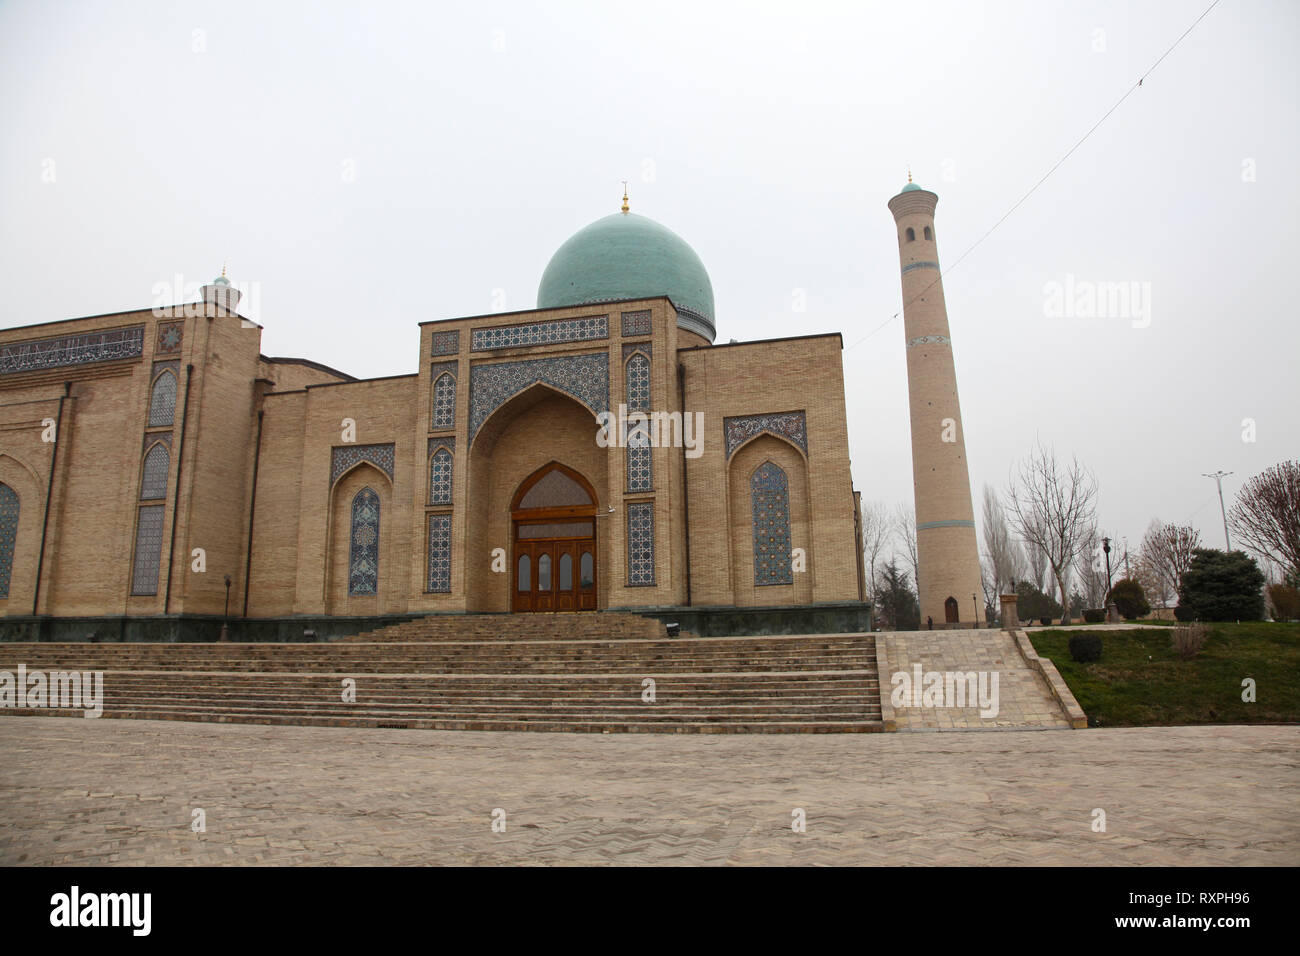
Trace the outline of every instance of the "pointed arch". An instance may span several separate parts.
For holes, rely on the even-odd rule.
[[[0,598],[8,599],[12,576],[13,562],[19,524],[21,503],[17,492],[7,484],[0,482]]]
[[[177,402],[178,382],[176,375],[171,369],[164,369],[153,381],[150,400],[148,427],[171,426],[174,422],[175,411]]]
[[[153,443],[144,457],[140,490],[140,500],[154,500],[164,498],[166,494],[170,464],[170,453],[168,448],[162,441]]]
[[[349,595],[376,595],[378,591],[380,521],[380,500],[378,494],[367,485],[361,488],[353,497],[351,509],[351,522],[348,589]]]
[[[449,370],[439,375],[434,382],[432,389],[432,401],[431,426],[432,430],[453,429],[455,424],[456,379],[453,373]]]
[[[452,504],[453,484],[453,453],[447,444],[438,444],[430,456],[428,464],[429,476],[428,501],[430,505]]]

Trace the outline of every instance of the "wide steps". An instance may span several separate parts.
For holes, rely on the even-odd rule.
[[[659,623],[629,615],[556,615],[513,624],[523,616],[501,616],[492,621],[497,637],[482,637],[483,620],[471,621],[474,636],[454,637],[455,618],[423,619],[380,630],[389,638],[368,642],[357,639],[319,644],[0,644],[0,669],[15,673],[20,661],[30,671],[103,671],[103,717],[329,726],[599,732],[861,732],[883,729],[872,635],[818,635],[747,638],[665,637]],[[0,709],[0,715],[84,715],[76,709]],[[344,680],[355,680],[356,702],[343,703]],[[655,680],[655,702],[642,700],[645,678]]]

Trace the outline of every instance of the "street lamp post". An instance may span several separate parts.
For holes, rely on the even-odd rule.
[[[225,575],[224,582],[226,591],[223,623],[220,634],[219,641],[224,642],[228,641],[229,596],[232,580],[229,575]]]
[[[1225,536],[1225,550],[1230,551],[1231,549],[1222,490],[1222,478],[1232,475],[1234,473],[1221,470],[1212,474],[1203,474],[1203,476],[1215,479],[1218,490],[1221,508],[1221,513]]]
[[[977,598],[975,594],[972,594],[972,599],[974,611],[973,626],[977,629],[979,624],[978,603]]]
[[[1107,587],[1106,598],[1108,601],[1112,585],[1112,575],[1109,555],[1111,550],[1109,537],[1103,537],[1103,551],[1105,555],[1107,579]]]

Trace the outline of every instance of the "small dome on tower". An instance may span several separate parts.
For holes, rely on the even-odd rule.
[[[901,192],[919,191],[923,188],[915,183],[910,181],[902,188]]]

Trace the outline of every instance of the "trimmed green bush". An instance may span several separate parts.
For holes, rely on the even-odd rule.
[[[1132,620],[1143,616],[1149,613],[1151,609],[1139,582],[1129,577],[1118,581],[1114,584],[1107,598],[1107,605],[1113,603],[1117,605],[1120,614],[1127,620]]]
[[[1082,612],[1085,623],[1102,623],[1105,619],[1105,611],[1102,609],[1086,609]]]
[[[1072,659],[1077,662],[1084,663],[1094,662],[1100,660],[1102,655],[1102,642],[1100,634],[1090,633],[1071,634],[1068,643],[1068,649]]]

